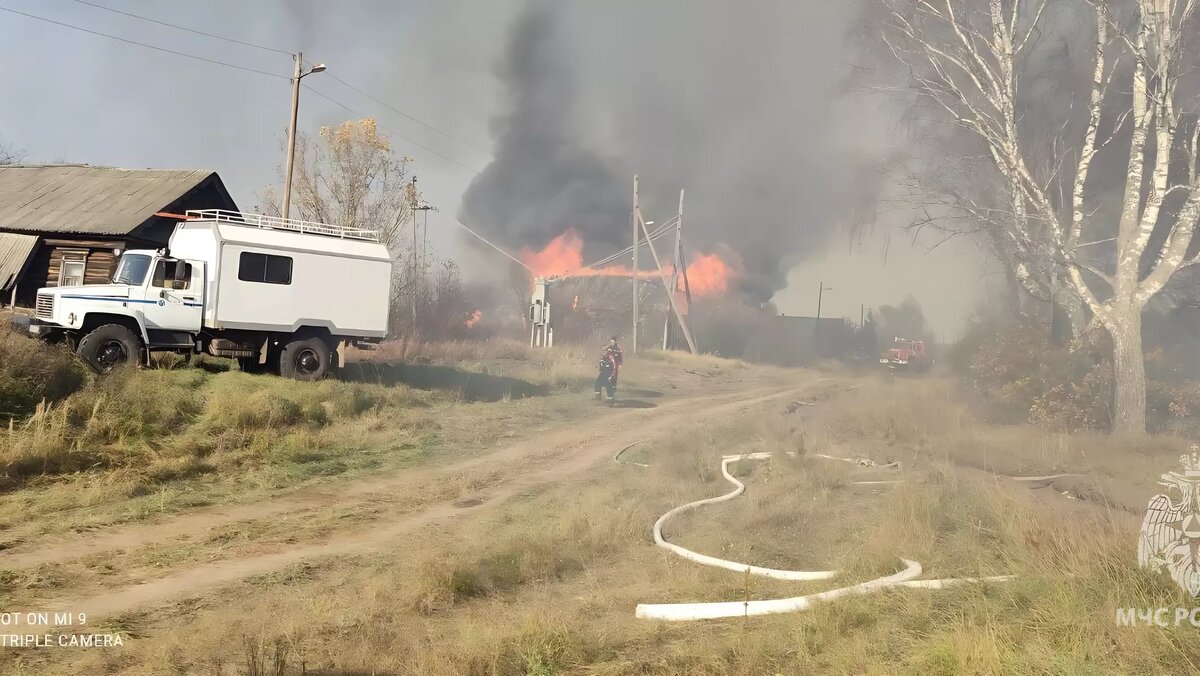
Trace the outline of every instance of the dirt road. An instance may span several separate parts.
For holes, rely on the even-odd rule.
[[[181,538],[195,540],[216,527],[242,521],[293,517],[331,506],[384,503],[399,493],[442,482],[473,486],[469,496],[446,495],[412,509],[385,508],[368,522],[340,528],[323,540],[273,546],[272,551],[190,565],[135,584],[118,584],[96,594],[70,598],[50,596],[38,599],[42,607],[99,617],[119,613],[181,597],[200,594],[215,587],[301,563],[329,557],[363,554],[392,545],[398,536],[435,521],[465,517],[498,502],[583,471],[631,443],[664,435],[689,423],[728,414],[819,386],[821,379],[809,379],[795,387],[772,387],[669,401],[656,408],[616,411],[443,467],[392,472],[385,475],[333,485],[301,489],[280,498],[233,507],[200,509],[176,517],[15,548],[0,556],[0,568],[23,569],[158,543],[167,546]]]

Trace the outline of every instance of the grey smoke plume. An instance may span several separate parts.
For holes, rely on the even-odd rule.
[[[643,211],[659,223],[674,215],[679,187],[687,188],[686,218],[689,249],[709,252],[725,244],[742,258],[742,290],[756,300],[766,300],[783,285],[790,264],[821,249],[831,231],[862,206],[850,182],[867,160],[855,149],[850,132],[833,114],[838,83],[847,70],[844,35],[857,3],[775,1],[737,4],[715,0],[644,3],[624,0],[604,3],[529,2],[514,23],[497,67],[506,106],[492,125],[495,161],[473,181],[462,202],[461,219],[513,247],[539,247],[568,227],[576,228],[588,244],[584,258],[593,259],[627,244],[632,174],[641,174]]]
[[[497,72],[511,98],[511,112],[493,123],[496,159],[474,180],[463,201],[463,220],[499,234],[511,244],[540,246],[570,225],[595,242],[617,244],[618,227],[629,200],[628,191],[620,189],[620,174],[580,143],[579,131],[572,128],[573,117],[571,107],[578,101],[573,71],[565,59],[558,14],[548,3],[530,7],[517,21]]]

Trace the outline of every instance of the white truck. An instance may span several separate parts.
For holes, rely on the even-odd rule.
[[[378,341],[387,334],[393,261],[374,231],[221,210],[201,210],[184,213],[164,250],[129,250],[123,253],[110,284],[43,288],[38,291],[34,316],[14,319],[21,329],[45,340],[68,343],[91,368],[104,373],[119,365],[148,362],[150,351],[170,351],[236,358],[246,371],[268,371],[299,380],[317,380],[342,365],[347,344]]]

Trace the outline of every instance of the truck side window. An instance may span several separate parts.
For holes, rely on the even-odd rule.
[[[185,290],[190,289],[192,273],[192,265],[183,261],[177,261],[159,260],[155,267],[152,282],[152,287],[176,290]]]
[[[249,252],[241,252],[239,260],[238,279],[242,281],[287,285],[291,285],[293,259],[289,257]]]

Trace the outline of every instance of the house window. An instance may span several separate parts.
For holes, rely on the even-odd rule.
[[[192,273],[192,265],[186,262],[175,260],[159,260],[156,265],[152,281],[152,287],[176,290],[186,290],[190,288]]]
[[[247,252],[240,253],[238,279],[243,281],[287,285],[291,285],[293,259],[289,257]]]
[[[84,284],[86,268],[86,258],[87,254],[83,252],[64,252],[60,265],[58,286],[78,286]]]

